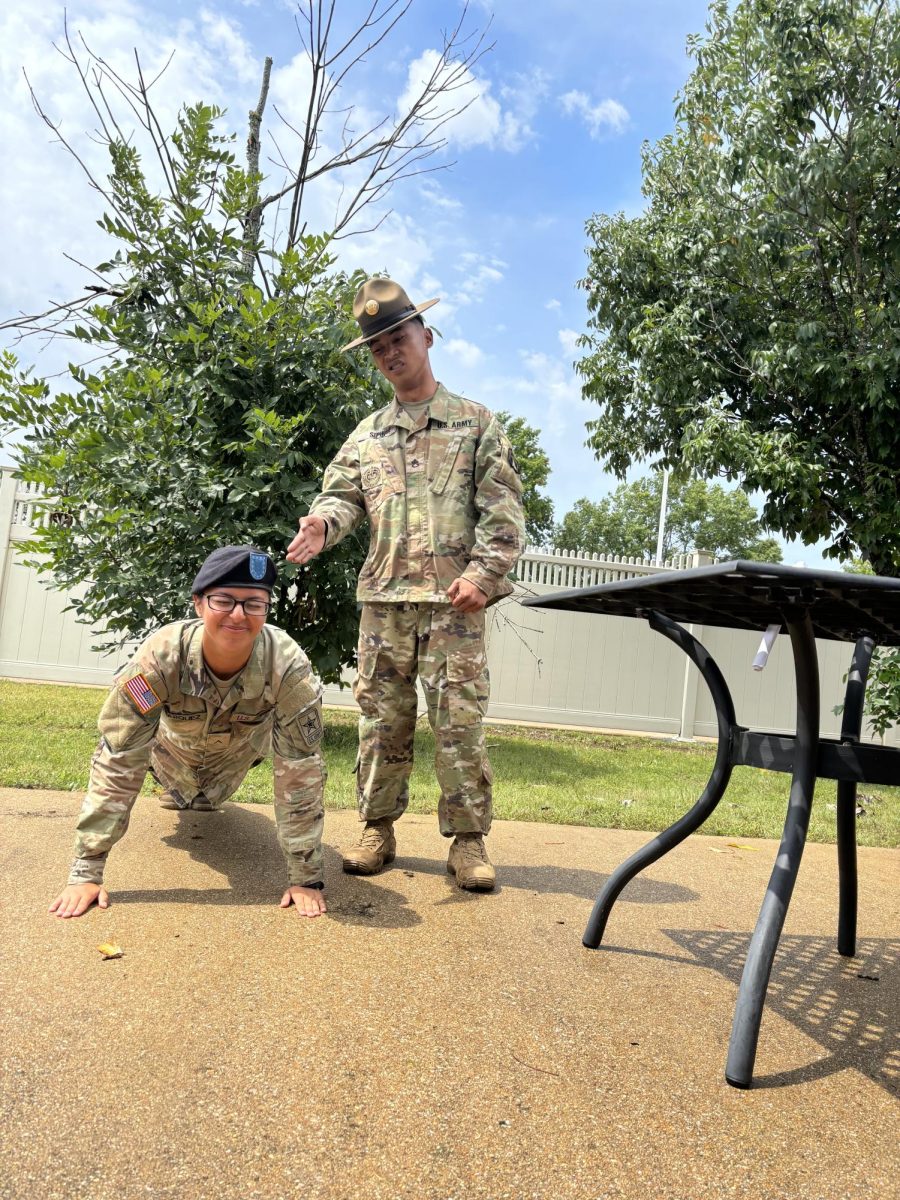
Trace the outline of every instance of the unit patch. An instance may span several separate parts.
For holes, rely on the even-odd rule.
[[[306,745],[312,747],[316,745],[321,741],[323,734],[323,727],[321,713],[318,707],[314,707],[298,718],[298,725],[303,739]]]
[[[154,691],[149,682],[143,674],[139,673],[125,681],[120,686],[121,690],[128,698],[134,707],[141,715],[145,715],[163,703]]]

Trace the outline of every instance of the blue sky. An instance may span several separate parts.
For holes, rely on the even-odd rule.
[[[539,428],[553,469],[549,487],[559,519],[582,495],[598,500],[616,485],[584,446],[584,423],[598,410],[583,401],[573,365],[587,313],[577,282],[586,269],[584,224],[593,212],[641,211],[640,146],[672,128],[674,97],[690,70],[684,42],[706,22],[706,0],[548,0],[529,6],[518,0],[470,0],[466,29],[485,28],[495,47],[475,65],[465,95],[473,104],[446,129],[449,146],[433,163],[453,166],[397,185],[380,229],[342,242],[343,264],[390,273],[418,300],[442,296],[430,315],[442,336],[432,356],[438,377],[450,388],[520,416]],[[89,157],[96,152],[85,136],[93,126],[73,70],[50,46],[63,32],[63,7],[31,0],[6,0],[0,22],[0,129],[8,164],[0,189],[10,240],[7,269],[0,281],[0,313],[40,310],[52,298],[76,294],[87,278],[62,252],[92,264],[108,250],[95,224],[101,201],[34,113],[22,75],[24,67],[42,102]],[[276,104],[289,118],[303,96],[304,63],[295,23],[296,6],[284,0],[137,3],[132,0],[76,0],[67,7],[70,31],[80,31],[93,49],[130,73],[136,46],[148,68],[161,65],[174,47],[176,57],[156,88],[157,106],[171,118],[181,103],[201,99],[224,105],[240,151],[246,136],[246,112],[256,101],[264,56],[275,58],[267,128],[284,146],[287,135],[273,111]],[[441,33],[460,19],[458,0],[416,0],[390,39],[348,78],[343,98],[372,114],[393,112],[417,71],[441,45]],[[61,369],[61,350],[30,345],[19,353],[48,373]],[[346,26],[370,8],[368,0],[337,0],[337,20]],[[326,189],[311,201],[310,222],[326,224],[333,194]],[[785,560],[821,564],[817,551],[786,549]],[[275,150],[267,140],[262,155],[274,187],[284,172],[264,159]]]

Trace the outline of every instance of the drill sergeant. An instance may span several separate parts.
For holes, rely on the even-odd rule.
[[[209,554],[194,580],[191,594],[198,619],[174,622],[149,635],[116,679],[99,716],[100,741],[92,759],[90,781],[77,826],[75,857],[68,884],[48,910],[60,917],[81,916],[95,901],[104,909],[110,901],[102,879],[108,851],[127,831],[132,808],[148,769],[167,792],[167,808],[217,810],[238,788],[249,769],[274,752],[275,815],[278,838],[286,861],[288,884],[280,904],[310,918],[325,912],[322,853],[324,765],[319,746],[322,737],[321,686],[301,648],[286,633],[265,623],[277,574],[272,558],[251,546],[224,546]]]
[[[405,291],[388,278],[372,278],[358,290],[353,310],[362,334],[342,350],[365,345],[396,394],[392,403],[361,421],[325,471],[323,486],[288,549],[287,560],[303,563],[336,544],[368,516],[371,546],[358,580],[357,599],[362,603],[355,696],[362,712],[359,729],[358,808],[365,825],[359,843],[342,854],[344,871],[372,875],[396,856],[393,825],[407,807],[417,709],[416,677],[421,679],[436,743],[436,773],[440,787],[439,826],[441,834],[452,839],[447,866],[460,888],[490,891],[496,879],[483,842],[491,824],[492,776],[481,725],[490,692],[484,640],[485,607],[513,591],[506,577],[524,548],[522,486],[512,449],[497,419],[485,407],[452,393],[435,380],[428,356],[434,337],[419,315],[438,300],[414,306]]]

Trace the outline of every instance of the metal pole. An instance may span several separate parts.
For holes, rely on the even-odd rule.
[[[858,894],[857,875],[856,823],[857,783],[849,781],[837,781],[837,846],[839,869],[839,896],[838,951],[842,956],[855,957]],[[856,643],[847,682],[841,731],[841,743],[859,744],[863,722],[865,689],[874,645],[872,637],[864,635]]]
[[[709,690],[715,707],[718,729],[718,744],[715,762],[707,785],[697,802],[685,815],[630,857],[613,872],[598,896],[583,935],[583,946],[596,950],[600,946],[609,916],[617,897],[630,880],[681,842],[701,825],[713,811],[724,793],[732,772],[730,757],[732,732],[736,723],[733,702],[724,677],[705,647],[679,624],[657,611],[647,614],[650,628],[674,641],[697,667]]]
[[[663,477],[657,542],[655,563],[657,567],[663,566],[663,548],[665,529],[669,475],[669,470],[664,470]]]
[[[740,984],[725,1072],[727,1082],[737,1088],[750,1088],[766,993],[773,962],[803,853],[815,789],[819,741],[820,703],[817,652],[809,610],[800,612],[786,610],[784,615],[791,639],[795,665],[797,700],[797,728],[790,798],[779,851],[750,944]]]

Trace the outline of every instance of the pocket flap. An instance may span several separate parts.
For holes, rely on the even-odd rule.
[[[374,675],[376,670],[378,657],[378,651],[376,647],[372,647],[366,646],[358,652],[358,661],[357,668],[359,676],[370,680]]]
[[[463,683],[474,679],[480,674],[484,667],[485,659],[483,652],[464,649],[450,654],[447,660],[447,678],[452,683]]]
[[[446,487],[453,469],[463,438],[463,434],[457,434],[449,442],[437,471],[430,485],[430,490],[436,494],[441,494]]]

